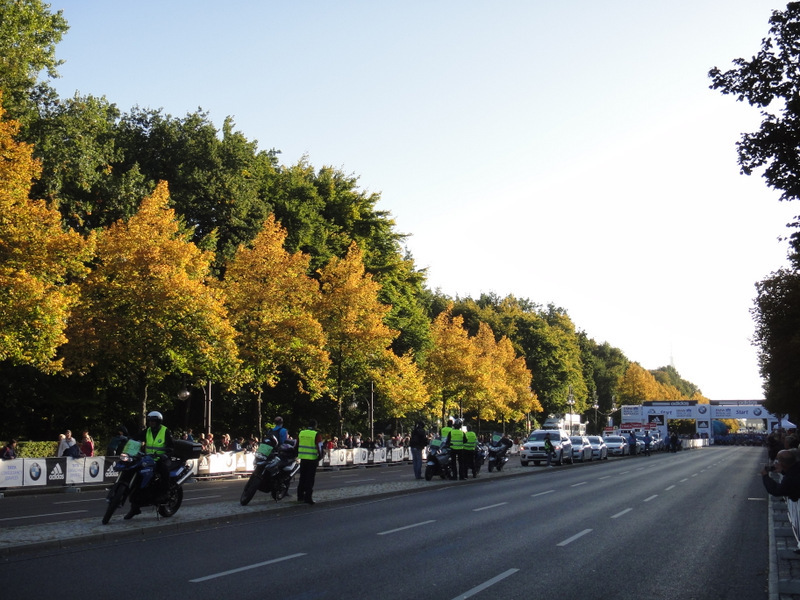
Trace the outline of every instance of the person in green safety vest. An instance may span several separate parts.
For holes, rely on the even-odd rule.
[[[442,441],[442,447],[449,447],[450,441],[450,435],[449,435],[453,428],[454,420],[452,417],[448,417],[447,425],[441,428],[440,437]],[[451,471],[447,478],[454,479],[456,476],[456,470],[455,455],[451,449],[450,458],[450,464],[447,468]]]
[[[477,474],[476,463],[477,441],[477,436],[471,427],[467,426],[467,430],[465,434],[465,440],[464,447],[467,460],[468,466],[472,473],[473,478],[476,478]]]
[[[467,469],[468,469],[465,449],[464,446],[466,440],[465,433],[462,429],[462,423],[461,419],[455,419],[453,427],[449,433],[449,444],[455,457],[454,464],[457,465],[456,470],[457,476],[459,480],[463,480],[467,479]]]
[[[317,422],[312,419],[306,429],[300,431],[298,438],[298,456],[300,460],[299,479],[297,491],[297,501],[312,505],[316,503],[313,498],[313,490],[317,466],[323,457],[322,438],[321,434],[316,430]]]
[[[159,487],[156,493],[155,504],[166,503],[169,487],[169,475],[171,467],[170,451],[174,448],[173,437],[167,427],[163,425],[163,415],[157,411],[151,411],[147,416],[147,428],[131,439],[144,443],[144,452],[154,457],[156,461],[156,469],[159,477],[158,481]],[[141,513],[140,507],[131,500],[130,510],[123,518],[128,520]]]

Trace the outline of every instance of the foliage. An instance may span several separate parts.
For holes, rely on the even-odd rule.
[[[319,271],[321,294],[316,311],[327,337],[326,348],[331,360],[331,367],[328,382],[329,395],[338,407],[341,433],[343,402],[379,368],[385,364],[385,353],[398,333],[385,325],[384,320],[390,309],[378,300],[379,284],[364,270],[363,253],[354,241],[344,258],[333,257],[325,268]]]
[[[65,349],[66,360],[71,370],[82,374],[97,368],[110,384],[124,386],[140,402],[142,419],[147,409],[147,388],[172,374],[182,374],[192,381],[214,380],[234,384],[238,362],[234,331],[217,294],[206,283],[212,254],[198,250],[179,229],[173,210],[168,208],[168,192],[166,184],[160,184],[152,195],[144,199],[138,212],[127,222],[119,221],[98,236],[97,264],[82,286],[82,297],[68,329],[69,343]]]
[[[310,257],[299,252],[290,255],[283,247],[287,232],[270,215],[251,247],[241,246],[228,266],[221,286],[229,312],[231,322],[239,334],[238,343],[246,377],[252,384],[260,400],[263,386],[274,388],[283,374],[290,372],[297,375],[300,391],[316,398],[324,388],[330,362],[325,346],[325,336],[321,325],[312,312],[319,299],[319,285],[307,275]]]
[[[91,243],[87,243],[74,232],[63,230],[58,212],[49,208],[43,201],[29,200],[28,195],[32,179],[38,175],[40,166],[33,158],[30,145],[14,141],[20,125],[14,121],[2,119],[4,112],[0,106],[0,152],[4,159],[0,164],[0,359],[19,365],[32,365],[46,372],[60,371],[61,361],[55,357],[58,347],[65,342],[64,325],[76,295],[76,287],[70,282],[86,273],[85,263],[91,252]]]
[[[0,0],[0,89],[4,94],[4,104],[13,118],[26,123],[35,116],[35,98],[48,95],[49,90],[46,84],[36,82],[42,70],[50,78],[58,77],[57,68],[62,62],[55,58],[55,47],[69,27],[60,10],[54,14],[49,11],[50,6],[38,0]]]
[[[754,342],[759,350],[759,363],[761,373],[765,380],[766,408],[776,414],[788,414],[797,415],[800,395],[800,378],[797,367],[800,350],[800,273],[794,270],[783,269],[776,272],[756,285],[757,295],[752,313],[756,323]]]

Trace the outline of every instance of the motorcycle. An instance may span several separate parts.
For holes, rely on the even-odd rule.
[[[509,447],[508,445],[501,443],[502,436],[495,435],[488,447],[488,471],[491,472],[495,469],[499,472],[509,459],[508,455]]]
[[[440,438],[436,438],[431,441],[427,451],[427,458],[425,474],[425,479],[430,482],[435,475],[439,475],[443,479],[457,479],[452,462],[452,453],[450,447],[442,443],[445,441]]]
[[[254,462],[254,469],[247,482],[240,498],[240,505],[248,505],[258,490],[271,494],[273,500],[278,501],[288,495],[289,489],[294,476],[299,470],[300,464],[297,459],[298,451],[293,441],[278,445],[276,437],[272,436],[259,445],[255,453]]]
[[[183,498],[182,484],[192,475],[194,461],[200,457],[200,445],[177,439],[172,453],[167,496],[165,501],[159,501],[158,492],[160,488],[158,471],[154,457],[146,454],[142,451],[143,443],[129,439],[113,466],[114,470],[119,472],[117,480],[108,492],[106,499],[108,505],[102,520],[102,524],[108,524],[114,512],[130,499],[132,505],[143,506],[156,506],[158,514],[164,517],[169,517],[175,514],[181,506]]]
[[[479,473],[481,468],[485,462],[488,454],[488,450],[486,445],[482,443],[478,443],[475,451],[474,462],[475,467],[474,470],[475,476]]]

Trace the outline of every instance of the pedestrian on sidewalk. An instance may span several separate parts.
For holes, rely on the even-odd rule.
[[[786,498],[788,515],[797,543],[797,547],[793,552],[800,555],[800,501],[800,458],[797,450],[790,450],[786,449],[778,452],[771,468],[766,467],[761,470],[762,480],[768,493],[774,496],[782,496]],[[773,479],[770,475],[773,471],[781,475],[779,480]]]

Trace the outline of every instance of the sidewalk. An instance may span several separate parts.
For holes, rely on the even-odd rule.
[[[793,552],[797,544],[789,521],[786,504],[781,497],[768,496],[769,558],[769,600],[800,600],[800,555]]]

